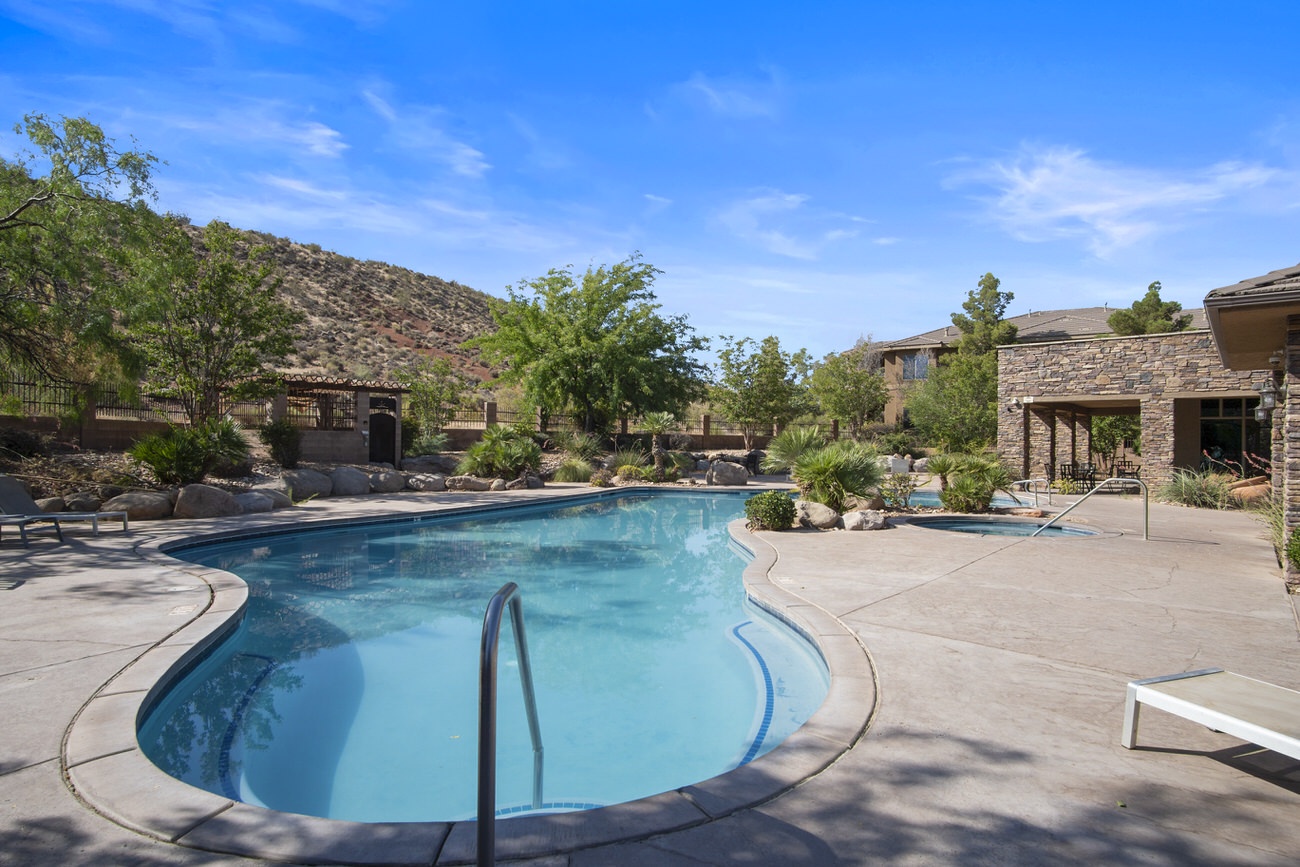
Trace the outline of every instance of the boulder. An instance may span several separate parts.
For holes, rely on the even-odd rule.
[[[446,477],[441,474],[427,474],[421,473],[407,478],[406,484],[409,489],[422,492],[440,492],[447,490]]]
[[[1257,484],[1237,487],[1230,490],[1230,497],[1238,503],[1245,505],[1261,502],[1271,496],[1272,490],[1272,484],[1266,482]]]
[[[333,485],[330,477],[314,470],[302,468],[293,470],[285,470],[282,474],[280,484],[281,488],[293,501],[298,502],[318,497],[327,497],[331,495]]]
[[[516,478],[506,483],[505,488],[507,490],[524,490],[528,488],[528,484],[526,478]],[[495,490],[495,485],[493,489]]]
[[[706,484],[717,486],[742,486],[748,484],[749,474],[743,465],[721,460],[715,460],[710,465],[706,474]]]
[[[250,491],[234,495],[234,499],[239,505],[244,513],[250,514],[270,512],[275,507],[272,499],[267,493],[259,491]]]
[[[820,529],[834,529],[840,525],[840,515],[833,509],[823,504],[805,500],[796,500],[796,517],[800,525]]]
[[[51,513],[63,512],[69,510],[65,501],[62,497],[49,497],[35,500],[36,505],[42,512]],[[88,512],[93,510],[84,510]]]
[[[224,517],[242,514],[243,509],[233,495],[219,488],[202,484],[190,484],[181,488],[172,513],[175,518],[201,518]]]
[[[403,490],[406,486],[406,478],[402,473],[392,469],[388,469],[370,475],[369,482],[371,491],[378,493],[393,493]]]
[[[526,478],[526,485],[528,489],[539,489],[545,486],[545,482],[540,476],[533,474],[529,474]]]
[[[259,487],[252,488],[250,493],[257,493],[267,497],[271,500],[273,509],[288,508],[293,506],[293,501],[283,491],[270,487]]]
[[[342,466],[334,469],[328,474],[332,485],[330,497],[367,495],[371,492],[370,477],[365,472],[350,466]]]
[[[507,482],[503,479],[498,478],[491,481],[489,489],[492,491],[503,491],[507,489]]]
[[[452,491],[486,491],[490,489],[490,482],[470,475],[459,475],[445,478],[446,489]]]
[[[98,511],[101,507],[102,503],[102,499],[98,496],[92,493],[83,492],[67,496],[63,498],[65,507],[68,511],[81,512],[91,512]]]
[[[884,512],[877,510],[871,509],[852,511],[845,513],[842,520],[844,529],[849,530],[877,530],[884,529],[886,525],[886,520]]]
[[[127,491],[104,502],[102,507],[104,511],[125,511],[130,521],[163,519],[170,516],[173,512],[172,497],[166,492],[140,491]]]
[[[407,473],[453,475],[459,459],[445,455],[425,455],[403,458],[401,462],[401,469]]]

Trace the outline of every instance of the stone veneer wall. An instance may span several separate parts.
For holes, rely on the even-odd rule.
[[[1050,466],[1071,460],[1086,461],[1091,417],[1070,402],[1110,398],[1117,404],[1137,402],[1141,411],[1143,480],[1154,486],[1168,481],[1175,468],[1175,399],[1254,394],[1251,384],[1257,373],[1225,369],[1208,330],[1168,334],[1010,345],[999,349],[999,405],[998,454],[1027,477],[1042,475]],[[1296,460],[1300,465],[1300,442],[1295,442]],[[1300,495],[1297,491],[1296,514],[1300,522]]]

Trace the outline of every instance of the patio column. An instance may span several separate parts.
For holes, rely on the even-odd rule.
[[[1041,409],[1031,406],[1027,417],[1028,459],[1029,463],[1027,477],[1033,477],[1043,472],[1049,480],[1054,480],[1057,468],[1055,411],[1048,408]]]
[[[1171,480],[1176,466],[1175,439],[1176,420],[1174,400],[1161,397],[1148,397],[1140,400],[1142,463],[1142,479],[1153,489]]]
[[[1300,315],[1287,317],[1287,333],[1284,383],[1287,387],[1284,399],[1280,401],[1274,415],[1283,415],[1284,430],[1278,435],[1275,423],[1274,447],[1278,449],[1272,456],[1274,479],[1282,475],[1283,520],[1287,538],[1300,527],[1300,386],[1300,334]],[[1300,586],[1300,572],[1283,556],[1284,577],[1287,585],[1293,588]]]

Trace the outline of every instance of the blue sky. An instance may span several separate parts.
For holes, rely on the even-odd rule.
[[[214,218],[454,280],[492,294],[555,267],[619,261],[635,251],[664,272],[654,287],[666,314],[685,314],[700,335],[778,336],[786,349],[805,347],[816,356],[849,347],[860,335],[893,340],[943,325],[988,270],[1015,296],[1009,312],[1105,304],[1127,306],[1159,279],[1166,299],[1197,307],[1208,291],[1300,260],[1300,67],[1293,60],[1300,2],[947,3],[423,2],[340,0],[223,3],[209,0],[0,0],[0,119],[5,129],[27,112],[89,117],[122,142],[134,139],[167,162],[156,175],[160,207],[204,223]]]

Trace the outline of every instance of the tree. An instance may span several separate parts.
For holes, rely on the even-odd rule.
[[[1121,446],[1127,441],[1135,443],[1135,452],[1140,453],[1139,443],[1141,431],[1140,417],[1136,415],[1114,415],[1110,416],[1093,416],[1091,423],[1091,452],[1105,458],[1104,463],[1110,467],[1114,466],[1115,457]]]
[[[571,270],[552,269],[546,276],[519,283],[506,300],[493,302],[490,309],[497,328],[494,333],[466,342],[465,347],[478,348],[489,363],[509,365],[496,382],[522,384],[526,396],[545,412],[566,413],[587,432],[609,429],[615,419],[658,411],[679,413],[705,393],[707,368],[693,357],[708,344],[695,335],[683,316],[662,317],[651,287],[658,271],[634,254],[619,264],[586,270],[579,281]]]
[[[971,290],[963,306],[965,314],[952,314],[952,322],[963,332],[956,344],[957,352],[940,357],[935,370],[905,398],[910,419],[926,438],[950,450],[969,450],[983,448],[997,440],[997,346],[1015,341],[1017,327],[1001,319],[1014,294],[1000,290],[1000,281],[988,272],[979,281],[977,290]]]
[[[148,206],[154,195],[150,180],[157,157],[136,149],[120,151],[98,126],[83,118],[50,119],[41,114],[27,114],[14,131],[26,135],[36,152],[26,151],[9,160],[0,157],[0,361],[56,379],[68,379],[75,367],[97,353],[121,348],[114,326],[112,294],[131,279],[130,257],[146,240],[159,219]]]
[[[409,411],[418,423],[419,439],[413,446],[414,452],[435,451],[438,436],[454,416],[456,408],[464,402],[468,387],[463,377],[446,358],[420,359],[416,364],[395,370],[394,377],[407,388],[409,396]]]
[[[126,331],[147,358],[146,382],[152,387],[177,394],[192,425],[219,416],[223,394],[235,397],[262,394],[274,379],[270,365],[282,361],[292,349],[301,316],[279,299],[275,265],[263,259],[267,248],[255,245],[242,257],[235,248],[241,234],[223,222],[212,221],[193,241],[179,223],[173,221],[155,239],[147,259],[151,268],[142,284],[142,291],[126,312]]]
[[[1143,298],[1134,302],[1129,309],[1116,310],[1108,319],[1108,325],[1116,335],[1127,336],[1175,332],[1184,330],[1191,324],[1191,314],[1180,315],[1181,304],[1177,302],[1165,302],[1160,299],[1161,283],[1156,281],[1150,284]]]
[[[830,353],[813,368],[809,381],[812,396],[820,405],[823,413],[844,422],[852,439],[859,440],[863,437],[866,425],[880,417],[888,400],[888,391],[885,385],[879,350],[874,348],[868,339],[860,339],[851,350],[843,353]]]
[[[749,338],[735,339],[723,335],[724,348],[718,352],[718,376],[709,394],[711,404],[729,421],[741,427],[745,449],[751,448],[753,435],[761,428],[784,425],[813,409],[806,382],[809,370],[808,354],[803,348],[792,354],[782,351],[777,336],[768,336],[760,344]]]

